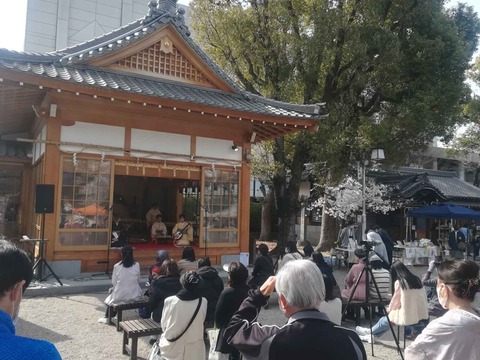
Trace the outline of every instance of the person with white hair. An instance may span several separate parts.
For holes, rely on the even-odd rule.
[[[362,360],[367,358],[364,347],[357,334],[353,331],[336,325],[330,321],[326,315],[318,310],[325,297],[325,287],[322,274],[316,265],[307,259],[287,262],[279,271],[276,277],[272,276],[257,290],[252,290],[232,318],[224,334],[225,339],[248,359],[274,359],[278,360],[289,359],[315,360],[320,359],[343,359]],[[257,317],[261,309],[267,302],[275,287],[279,297],[279,306],[289,320],[283,327],[262,325],[257,322]]]

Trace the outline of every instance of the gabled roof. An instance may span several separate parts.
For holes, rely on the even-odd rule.
[[[439,198],[444,201],[480,201],[480,189],[469,183],[458,178],[457,174],[453,172],[424,169],[420,169],[406,168],[402,167],[395,171],[391,172],[371,172],[367,175],[373,177],[380,182],[386,185],[393,186],[392,195],[404,198],[411,198],[421,191],[429,190],[437,194]]]
[[[106,89],[204,105],[243,112],[295,119],[302,119],[320,120],[326,116],[325,104],[297,105],[273,100],[247,92],[239,86],[209,58],[207,54],[190,38],[190,33],[183,19],[184,9],[176,9],[176,0],[150,1],[150,10],[147,16],[123,27],[94,39],[71,47],[47,54],[24,53],[0,49],[0,68],[26,73],[40,77],[52,78],[56,80],[89,87]],[[189,47],[217,77],[233,91],[224,91],[146,75],[88,65],[92,61],[125,49],[141,41],[165,26],[171,26]]]

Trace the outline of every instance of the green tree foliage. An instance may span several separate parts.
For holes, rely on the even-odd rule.
[[[249,91],[279,100],[306,104],[326,102],[330,118],[321,122],[317,134],[303,133],[273,140],[271,147],[273,159],[278,166],[273,181],[277,202],[282,199],[286,209],[280,230],[284,240],[293,236],[293,227],[298,206],[298,191],[304,163],[310,161],[317,163],[320,175],[331,182],[340,181],[354,157],[377,146],[384,147],[389,163],[400,163],[412,151],[422,147],[434,136],[447,136],[462,118],[460,105],[467,99],[468,90],[464,82],[468,62],[477,46],[478,18],[471,8],[461,4],[448,12],[444,7],[444,1],[435,0],[193,0],[193,26],[197,39],[217,62]]]

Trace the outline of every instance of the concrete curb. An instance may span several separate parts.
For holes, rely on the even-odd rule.
[[[60,279],[64,285],[62,287],[51,275],[46,281],[40,282],[36,281],[32,282],[25,292],[24,297],[28,298],[39,297],[50,297],[89,293],[107,293],[108,289],[112,287],[111,279],[104,274],[82,273],[79,277],[67,279]],[[226,282],[228,275],[221,267],[215,267],[223,281]],[[143,290],[148,279],[148,274],[142,274],[140,285]]]

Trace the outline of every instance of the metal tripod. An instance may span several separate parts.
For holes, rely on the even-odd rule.
[[[63,286],[63,284],[47,262],[44,258],[44,245],[45,241],[46,241],[44,237],[45,233],[45,212],[42,212],[41,238],[39,246],[39,257],[35,263],[33,267],[33,273],[38,268],[38,274],[36,277],[39,282],[45,281],[50,275],[53,275],[60,285]],[[46,266],[51,273],[43,278],[43,266]]]
[[[399,342],[389,318],[375,278],[373,274],[369,259],[369,252],[371,251],[375,252],[366,245],[366,252],[365,265],[362,270],[354,285],[353,289],[351,292],[344,310],[343,311],[342,317],[344,316],[351,302],[362,277],[365,273],[366,302],[368,306],[369,310],[369,324],[371,340],[371,346],[372,356],[374,356],[373,338],[372,329],[373,326],[372,321],[372,316],[373,308],[370,293],[370,283],[369,279],[371,278],[376,290],[377,295],[388,321],[389,327],[394,339],[398,351],[400,355],[402,360],[404,360],[403,354],[400,347]]]

